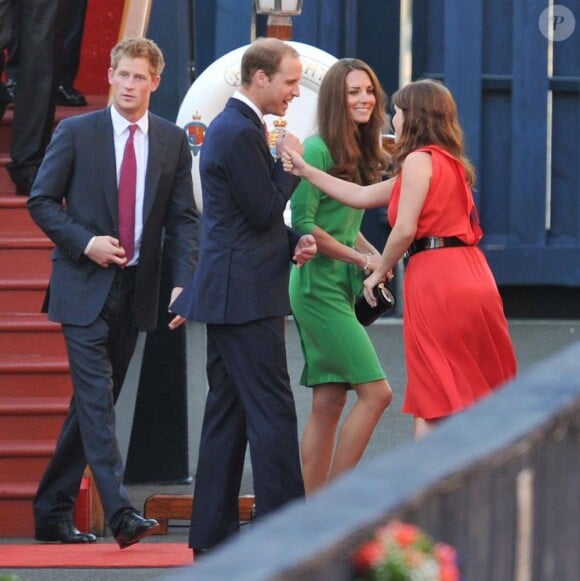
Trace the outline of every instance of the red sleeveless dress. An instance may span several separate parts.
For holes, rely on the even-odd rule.
[[[403,333],[408,382],[402,411],[424,419],[444,417],[466,408],[516,375],[517,365],[501,298],[493,275],[481,250],[474,245],[421,251],[411,256],[407,265],[404,283]],[[472,217],[476,212],[471,189],[467,186],[463,165],[441,147],[431,146],[419,149],[432,155],[432,175],[430,187],[418,221],[417,239],[428,236],[455,236],[469,244],[477,244],[482,236],[481,228]],[[400,178],[394,185],[388,210],[389,221],[393,226],[398,212],[401,183]]]

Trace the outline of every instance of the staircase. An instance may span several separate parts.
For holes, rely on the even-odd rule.
[[[59,325],[49,322],[45,314],[40,313],[50,272],[52,244],[30,218],[26,205],[27,198],[15,195],[15,189],[8,175],[7,169],[12,118],[12,109],[8,109],[0,125],[0,537],[32,537],[34,533],[32,510],[32,500],[40,479],[54,450],[55,444],[67,411],[72,390],[64,341]],[[67,116],[86,112],[106,105],[107,96],[86,97],[90,106],[81,108],[57,108],[55,124]]]

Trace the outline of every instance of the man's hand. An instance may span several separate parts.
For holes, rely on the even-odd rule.
[[[280,153],[284,170],[287,172],[299,177],[305,177],[305,173],[310,166],[304,160],[300,152],[290,147],[288,147]]]
[[[293,260],[299,268],[305,264],[315,256],[317,252],[317,247],[315,238],[311,235],[304,235],[299,240],[296,246]]]
[[[168,327],[173,330],[181,326],[186,320],[185,318],[180,315],[177,315],[169,322]],[[169,312],[171,312],[171,306],[173,303],[181,293],[184,287],[174,287],[172,290],[170,299],[169,308]]]
[[[124,249],[121,247],[118,239],[108,236],[96,236],[92,245],[86,255],[101,267],[108,268],[111,264],[115,264],[121,267],[126,265],[127,261]]]

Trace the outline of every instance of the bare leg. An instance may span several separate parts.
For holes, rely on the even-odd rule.
[[[415,417],[414,420],[414,435],[415,441],[425,436],[438,424],[445,418],[426,419]]]
[[[301,451],[304,483],[306,496],[327,483],[334,446],[336,428],[346,401],[347,393],[344,384],[323,384],[313,388],[312,410],[303,433],[301,445]]]
[[[386,380],[379,380],[354,386],[357,396],[357,401],[348,415],[340,430],[333,461],[329,476],[329,480],[334,478],[355,466],[362,456],[379,419],[392,400],[392,391]]]

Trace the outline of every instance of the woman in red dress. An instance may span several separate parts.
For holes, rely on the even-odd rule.
[[[407,251],[409,256],[404,283],[403,334],[406,354],[407,382],[403,411],[414,416],[414,431],[416,439],[428,432],[441,419],[465,409],[515,376],[517,369],[515,354],[497,285],[483,253],[477,246],[482,236],[471,188],[475,181],[474,169],[464,154],[463,134],[458,121],[456,105],[450,91],[439,82],[426,79],[407,84],[392,96],[395,113],[392,121],[396,137],[394,156],[395,174],[390,180],[368,186],[359,186],[339,180],[306,164],[294,151],[284,152],[285,169],[309,180],[317,187],[341,202],[359,208],[370,208],[388,204],[388,216],[392,229],[385,246],[379,267],[365,280],[365,297],[370,304],[376,304],[372,289],[383,280],[392,278],[392,270]]]

